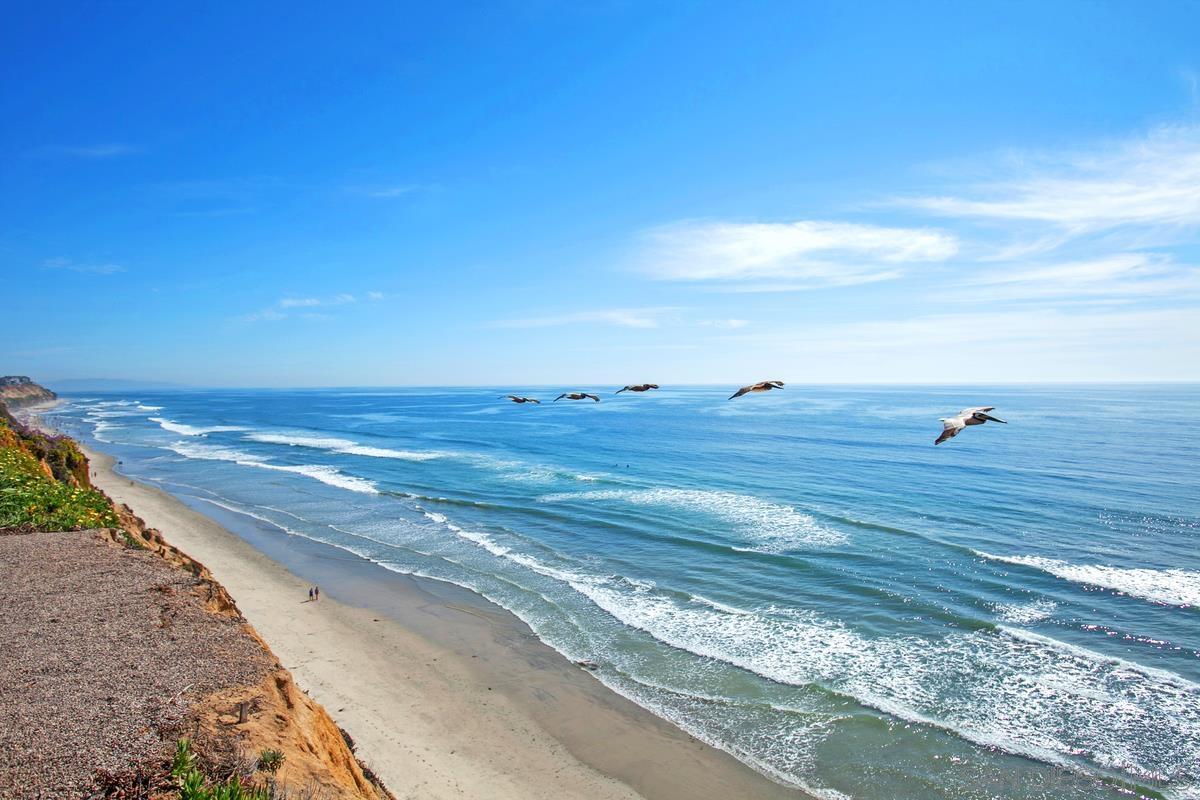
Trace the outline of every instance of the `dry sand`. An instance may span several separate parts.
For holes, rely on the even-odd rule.
[[[799,791],[778,785],[620,696],[543,644],[516,617],[464,590],[402,576],[328,546],[275,533],[266,549],[304,575],[305,580],[237,535],[163,491],[119,476],[109,455],[88,450],[94,483],[119,503],[126,503],[170,542],[206,565],[235,599],[241,611],[304,688],[356,739],[358,754],[400,799],[485,798],[496,800],[647,798],[651,800],[728,800],[806,797]],[[322,584],[321,602],[306,602],[308,586],[314,581]]]

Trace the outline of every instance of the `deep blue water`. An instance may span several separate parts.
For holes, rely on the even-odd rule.
[[[523,618],[542,639],[571,658],[598,661],[597,676],[611,687],[779,779],[834,798],[1111,798],[1159,792],[1174,798],[1200,798],[1200,386],[900,387],[793,387],[727,401],[728,387],[692,387],[579,402],[519,406],[497,399],[503,389],[448,389],[177,392],[76,396],[54,411],[55,422],[121,459],[124,473],[159,484],[198,507],[231,509],[278,525],[279,537],[305,536],[353,551],[398,571],[440,578],[475,590]],[[1007,426],[988,423],[934,448],[941,418],[976,405],[994,405]],[[550,399],[559,391],[520,390]]]

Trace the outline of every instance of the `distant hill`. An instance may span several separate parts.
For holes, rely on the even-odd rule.
[[[91,378],[79,378],[52,381],[48,382],[59,392],[101,392],[146,391],[191,388],[184,384],[156,381],[150,381],[123,379]]]
[[[57,395],[53,392],[32,381],[28,376],[2,376],[0,380],[0,402],[10,408],[15,408],[55,399]]]

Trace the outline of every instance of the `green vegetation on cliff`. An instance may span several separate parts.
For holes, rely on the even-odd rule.
[[[58,531],[119,526],[117,515],[108,499],[90,486],[87,474],[87,460],[70,438],[50,436],[22,427],[0,403],[0,530],[15,529]]]

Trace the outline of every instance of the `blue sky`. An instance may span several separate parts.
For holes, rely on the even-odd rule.
[[[298,4],[68,3],[9,6],[0,35],[0,262],[6,297],[0,371],[54,379],[104,377],[245,386],[472,384],[584,386],[633,382],[971,382],[1200,379],[1200,11],[1196,3],[646,3]]]

